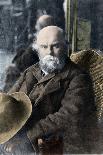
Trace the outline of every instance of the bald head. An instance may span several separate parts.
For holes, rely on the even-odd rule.
[[[40,16],[36,23],[36,26],[35,27],[37,31],[39,31],[43,28],[47,26],[54,25],[54,20],[52,16],[50,15],[43,15],[41,16]]]
[[[65,42],[65,38],[64,33],[62,29],[56,26],[49,26],[44,28],[38,33],[37,40],[37,44],[48,44],[54,42]]]

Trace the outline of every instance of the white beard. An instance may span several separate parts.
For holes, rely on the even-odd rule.
[[[65,59],[62,58],[60,59],[54,56],[49,55],[45,56],[42,60],[41,58],[39,63],[42,70],[45,74],[51,73],[57,70],[59,71],[60,70],[64,67],[65,63]]]

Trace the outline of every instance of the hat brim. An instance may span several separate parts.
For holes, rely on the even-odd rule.
[[[17,118],[17,122],[13,122],[11,123],[15,123],[14,124],[10,130],[6,132],[0,133],[0,144],[2,144],[6,142],[14,136],[25,124],[29,118],[32,112],[32,106],[31,102],[29,98],[25,93],[21,92],[16,92],[8,95],[3,93],[3,95],[10,97],[14,97],[12,98],[16,99],[18,105],[19,104],[22,108],[20,109],[22,109],[21,113],[22,113],[19,118],[21,119],[18,120]],[[15,113],[15,117],[17,117],[16,115]],[[13,120],[15,121],[15,119]]]

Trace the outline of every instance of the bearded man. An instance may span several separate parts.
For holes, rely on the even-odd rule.
[[[93,146],[93,141],[95,144],[95,140],[92,133],[96,131],[93,130],[96,128],[96,108],[94,104],[94,101],[91,81],[89,75],[82,70],[69,59],[67,52],[67,47],[63,30],[56,26],[49,26],[44,28],[38,33],[37,38],[38,54],[40,61],[26,70],[24,72],[20,78],[9,92],[9,93],[18,92],[25,92],[29,97],[32,103],[33,107],[33,111],[31,117],[28,122],[26,126],[26,132],[31,143],[34,149],[35,148],[36,140],[41,137],[45,137],[57,133],[61,133],[63,140],[63,149],[64,153],[70,153],[74,154],[83,153],[91,153],[91,146]]]

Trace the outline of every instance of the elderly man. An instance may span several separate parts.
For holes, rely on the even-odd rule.
[[[32,36],[31,43],[30,43],[28,48],[24,50],[25,49],[22,49],[18,50],[18,52],[16,56],[14,58],[12,62],[15,63],[17,67],[18,67],[21,72],[23,71],[30,66],[38,62],[38,56],[36,50],[37,50],[36,47],[35,43],[34,43],[35,42],[36,38],[36,36],[41,29],[47,26],[54,25],[54,20],[52,16],[50,15],[44,15],[40,16],[37,20],[35,27],[36,31],[34,35]],[[35,41],[33,42],[33,39]]]
[[[63,30],[58,27],[54,26],[49,26],[42,29],[39,33],[37,37],[38,53],[40,61],[35,65],[32,66],[25,71],[20,78],[16,83],[9,93],[16,92],[25,92],[29,97],[32,103],[33,107],[33,111],[31,117],[26,126],[27,135],[34,149],[35,148],[36,140],[39,138],[48,136],[57,133],[62,135],[63,139],[63,149],[64,153],[91,153],[91,146],[93,146],[93,141],[96,142],[94,138],[92,142],[92,132],[96,127],[96,109],[94,103],[93,94],[91,86],[91,81],[88,75],[70,60],[67,55],[67,46],[66,44]]]

